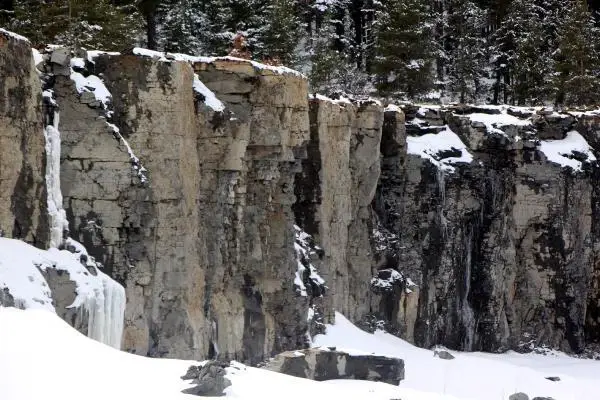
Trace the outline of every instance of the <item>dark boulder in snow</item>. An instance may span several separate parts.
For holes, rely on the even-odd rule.
[[[375,355],[355,355],[340,351],[328,349],[307,349],[299,351],[290,351],[279,354],[268,363],[265,368],[273,371],[298,377],[321,381],[336,379],[351,379],[375,381],[398,385],[404,377],[404,363],[402,359]]]
[[[529,400],[529,396],[527,394],[520,392],[516,393],[515,393],[509,396],[509,400]]]
[[[191,366],[185,375],[180,378],[184,380],[192,380],[191,383],[197,385],[181,391],[184,393],[201,396],[215,397],[224,395],[223,391],[228,387],[231,386],[231,381],[225,377],[226,373],[225,368],[229,366],[228,363],[216,361],[209,361],[202,366]]]
[[[13,296],[9,292],[8,288],[3,288],[1,289],[0,290],[0,306],[9,307],[14,307],[15,304]]]
[[[434,357],[437,357],[444,360],[451,360],[455,358],[449,351],[442,349],[434,349]]]

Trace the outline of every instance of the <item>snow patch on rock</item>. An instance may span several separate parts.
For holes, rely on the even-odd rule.
[[[407,136],[407,150],[408,154],[413,154],[428,160],[434,165],[444,171],[450,172],[454,172],[455,168],[452,164],[463,163],[472,163],[473,157],[468,151],[466,146],[456,134],[446,125],[443,130],[438,133],[431,133],[420,136]]]
[[[110,101],[112,96],[100,78],[94,75],[90,75],[85,78],[81,73],[72,71],[70,77],[74,82],[76,86],[78,93],[88,92],[92,92],[97,100],[101,102],[105,109]]]
[[[194,74],[193,87],[194,91],[204,97],[204,103],[214,111],[217,112],[221,112],[225,110],[225,107],[221,101],[217,98],[215,94],[202,83],[197,74]]]
[[[294,225],[295,235],[295,241],[294,246],[296,254],[297,270],[295,274],[294,283],[297,293],[304,297],[308,296],[308,293],[306,285],[307,281],[312,285],[319,287],[326,288],[324,279],[319,275],[317,270],[311,262],[311,256],[315,254],[315,249],[319,249],[312,242],[312,237],[296,225]]]
[[[566,138],[559,140],[544,140],[540,141],[539,150],[547,156],[548,161],[561,165],[563,167],[569,167],[576,171],[581,171],[582,167],[584,161],[589,162],[596,160],[591,147],[582,135],[573,130],[567,133]]]
[[[68,272],[70,280],[74,282],[76,287],[76,296],[74,302],[66,308],[77,308],[88,313],[88,333],[89,337],[116,348],[120,348],[125,306],[125,293],[124,288],[101,271],[82,245],[71,239],[66,240],[67,247],[73,248],[75,252],[53,248],[46,250],[40,250],[24,242],[14,239],[0,238],[0,288],[7,288],[18,306],[25,309],[32,308],[43,309],[54,312],[51,290],[42,273],[49,269]]]
[[[29,39],[23,36],[13,32],[7,30],[2,28],[0,28],[0,33],[12,38],[29,43]]]

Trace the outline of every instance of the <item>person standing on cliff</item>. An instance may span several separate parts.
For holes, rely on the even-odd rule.
[[[242,33],[238,32],[233,39],[232,44],[233,48],[230,51],[228,55],[234,57],[245,59],[251,59],[251,54],[248,48],[246,37]]]

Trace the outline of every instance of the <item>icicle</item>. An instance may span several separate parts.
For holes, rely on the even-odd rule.
[[[125,293],[124,288],[108,276],[100,271],[98,271],[98,278],[102,283],[102,288],[96,292],[94,296],[89,296],[86,301],[83,307],[87,313],[88,319],[88,337],[118,349],[120,349],[122,336],[125,305]]]

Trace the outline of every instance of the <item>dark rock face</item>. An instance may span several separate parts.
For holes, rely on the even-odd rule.
[[[353,355],[341,351],[317,349],[284,352],[278,355],[267,364],[266,369],[298,377],[322,381],[336,379],[351,379],[375,381],[398,385],[404,377],[404,363],[401,359],[372,355]]]
[[[536,125],[508,125],[489,133],[486,126],[471,122],[468,118],[451,109],[446,111],[432,110],[431,123],[446,123],[465,143],[476,161],[469,164],[455,164],[455,172],[444,171],[417,155],[382,152],[382,173],[374,206],[379,220],[379,236],[390,237],[379,256],[386,268],[392,268],[416,284],[408,295],[399,281],[397,290],[378,293],[382,301],[372,307],[379,317],[391,323],[401,336],[423,347],[442,344],[454,349],[496,351],[510,348],[525,350],[531,346],[544,345],[574,352],[582,352],[587,340],[597,340],[598,297],[596,293],[598,226],[597,164],[575,154],[568,158],[583,160],[581,172],[549,162],[539,148],[539,141],[547,137],[560,138],[575,124],[572,116],[561,118],[538,116],[537,123],[544,124],[546,132],[537,131]],[[591,145],[594,141],[589,130],[581,132]],[[383,137],[390,136],[384,128]],[[548,130],[562,133],[551,135]]]
[[[191,366],[185,375],[180,378],[183,380],[192,380],[190,384],[195,384],[196,386],[183,390],[183,393],[200,396],[213,397],[219,397],[224,395],[224,390],[231,385],[231,381],[225,377],[228,364],[216,361],[208,361],[202,367],[195,366]]]
[[[15,306],[15,302],[13,297],[10,293],[8,288],[4,288],[0,289],[0,306],[9,307],[13,307]]]

